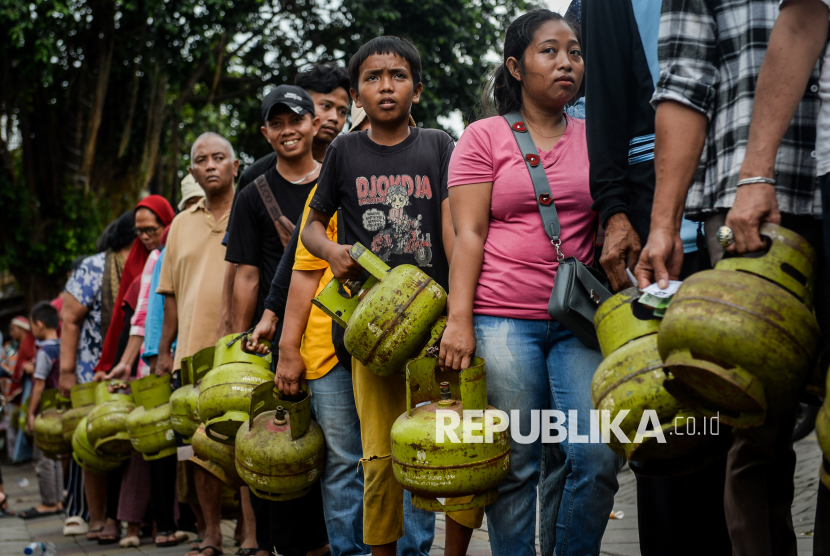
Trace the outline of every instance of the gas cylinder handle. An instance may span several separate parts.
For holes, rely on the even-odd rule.
[[[247,350],[245,346],[246,342],[238,342],[252,333],[253,329],[239,334],[234,334],[226,336],[220,339],[215,346],[213,361],[213,369],[229,362],[254,364],[270,368],[271,356],[271,352],[265,356],[260,356]],[[270,349],[272,345],[270,341],[261,338],[259,342]]]
[[[292,438],[296,439],[304,435],[310,426],[311,418],[311,393],[306,384],[300,384],[300,391],[307,395],[303,400],[296,402],[284,399],[283,393],[279,391],[273,382],[269,381],[261,384],[252,390],[249,417],[249,430],[253,427],[256,417],[267,411],[276,411],[277,407],[281,406],[287,411],[291,428]]]
[[[215,350],[216,350],[215,346],[209,346],[209,347],[201,349],[191,356],[190,365],[191,379],[190,383],[194,385],[201,381],[201,380],[213,367]]]
[[[439,369],[437,357],[424,357],[410,360],[406,365],[407,403],[407,411],[410,415],[413,408],[423,402],[434,402],[440,400],[440,391],[439,382],[436,375]],[[487,396],[485,362],[482,358],[474,357],[469,368],[464,369],[459,372],[455,381],[454,373],[447,373],[453,395],[456,399],[461,398],[463,410],[482,410],[487,408]]]
[[[193,384],[192,371],[192,355],[187,357],[183,357],[180,364],[181,365],[179,373],[180,373],[181,385],[183,386]]]
[[[350,256],[378,280],[383,280],[391,268],[372,252],[359,242],[355,242],[350,249]]]

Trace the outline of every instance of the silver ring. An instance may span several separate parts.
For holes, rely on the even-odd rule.
[[[722,226],[717,230],[716,238],[719,244],[725,249],[735,242],[734,232],[730,227],[726,226]]]

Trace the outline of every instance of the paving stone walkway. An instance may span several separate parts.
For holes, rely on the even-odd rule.
[[[142,547],[123,549],[117,545],[101,546],[82,537],[66,537],[62,536],[63,518],[58,516],[48,516],[27,521],[17,518],[0,518],[0,556],[22,556],[25,546],[33,541],[55,543],[58,556],[138,556],[142,554],[149,556],[183,556],[187,550],[186,546],[156,548],[151,538],[142,539]],[[812,555],[812,540],[816,493],[821,455],[815,436],[811,435],[796,444],[797,464],[795,479],[795,498],[793,506],[793,518],[798,538],[798,556]],[[619,476],[620,488],[615,499],[615,512],[624,512],[623,519],[610,521],[602,544],[601,555],[606,556],[639,556],[639,537],[637,525],[636,487],[633,475],[625,468]],[[39,495],[35,474],[30,463],[16,466],[3,466],[4,487],[13,510],[22,510],[38,503]],[[468,552],[469,556],[490,556],[486,519],[483,527],[475,532]],[[431,554],[435,556],[443,554],[445,532],[443,515],[438,515],[436,534]],[[224,554],[231,555],[236,552],[233,539],[234,522],[223,520]],[[28,486],[19,486],[23,479],[28,480]]]

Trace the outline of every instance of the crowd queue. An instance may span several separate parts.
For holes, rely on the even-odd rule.
[[[508,28],[500,61],[481,96],[484,116],[468,126],[456,144],[444,131],[417,127],[409,112],[423,95],[422,62],[413,44],[390,35],[371,39],[352,57],[347,69],[323,63],[263,95],[261,132],[274,151],[241,172],[230,141],[208,130],[194,141],[177,215],[166,199],[152,194],[107,227],[96,254],[75,262],[62,296],[11,322],[12,347],[3,352],[7,397],[25,403],[30,428],[44,387],[59,387],[64,395],[77,383],[179,373],[182,360],[226,335],[253,329],[247,348],[265,354],[264,340],[273,341],[276,386],[293,395],[304,381],[312,395],[312,413],[325,434],[326,458],[322,478],[308,495],[290,502],[270,502],[242,487],[235,536],[240,556],[427,555],[433,542],[436,514],[417,509],[392,474],[390,438],[392,423],[407,408],[403,375],[380,377],[349,356],[325,314],[310,302],[332,278],[354,279],[363,271],[349,255],[349,246],[360,241],[389,265],[415,264],[449,292],[448,324],[440,346],[439,364],[448,369],[465,369],[474,354],[486,360],[488,403],[504,411],[520,410],[521,430],[529,430],[532,409],[578,410],[579,428],[588,429],[591,378],[603,357],[548,315],[548,300],[562,254],[593,264],[595,251],[615,290],[629,287],[633,269],[641,287],[709,268],[725,254],[714,233],[724,222],[733,229],[737,254],[760,249],[759,223],[779,222],[810,240],[821,260],[815,312],[822,326],[830,324],[824,252],[830,247],[827,204],[830,182],[830,65],[819,64],[828,36],[830,0],[606,0],[575,0],[565,17],[542,8],[521,15]],[[792,518],[795,408],[769,416],[762,427],[721,431],[732,438],[728,453],[698,471],[668,478],[636,477],[640,548],[642,555],[796,555]],[[199,539],[182,551],[190,556],[221,555],[222,482],[189,460],[193,450],[182,444],[175,455],[147,462],[137,455],[117,470],[101,475],[50,460],[34,449],[43,502],[20,517],[66,512],[65,534],[134,547],[148,526],[159,546],[177,545],[193,530]],[[600,443],[521,444],[511,440],[511,468],[495,502],[483,508],[447,513],[445,555],[462,555],[486,515],[492,552],[498,556],[535,554],[538,502],[541,553],[560,556],[598,554],[624,461]],[[542,226],[531,176],[505,116],[516,113],[525,121],[548,180],[561,228],[557,245]],[[819,483],[813,554],[830,554],[830,492]],[[26,437],[20,433],[12,448],[26,451]],[[279,207],[277,218],[266,200],[269,193]],[[351,110],[350,132],[341,134]],[[1,514],[10,514],[3,494]]]

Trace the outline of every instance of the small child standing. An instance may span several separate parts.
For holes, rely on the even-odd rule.
[[[35,359],[34,382],[28,411],[28,430],[32,431],[43,391],[47,389],[57,388],[59,377],[60,341],[58,336],[59,316],[57,309],[47,301],[41,301],[34,306],[31,313],[31,327],[39,348]],[[17,514],[20,518],[27,519],[54,514],[62,510],[63,472],[61,462],[46,458],[41,450],[35,446],[34,453],[36,463],[35,468],[39,483],[41,498],[41,504]]]
[[[454,237],[447,190],[448,166],[453,148],[452,139],[443,131],[410,127],[410,111],[422,93],[420,55],[412,43],[396,37],[382,36],[365,43],[349,62],[352,99],[357,107],[364,109],[370,123],[370,130],[338,136],[327,150],[315,194],[309,204],[310,213],[300,239],[310,254],[327,261],[335,278],[356,278],[364,270],[348,255],[351,244],[359,241],[392,267],[404,264],[416,265],[446,289],[448,285],[448,265]],[[405,379],[401,373],[381,378],[355,359],[351,360],[355,402],[360,422],[364,472],[363,541],[371,547],[373,556],[395,556],[398,540],[404,535],[404,493],[392,472],[390,431],[394,422],[406,409]],[[484,509],[448,513],[445,556],[465,554],[473,529],[480,526]],[[339,208],[343,218],[337,224],[343,227],[346,246],[336,243],[326,234],[329,221]],[[434,536],[434,524],[431,531],[417,532]]]

